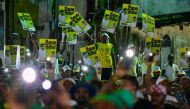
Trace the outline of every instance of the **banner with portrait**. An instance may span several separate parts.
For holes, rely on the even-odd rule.
[[[36,31],[33,23],[31,18],[30,14],[26,13],[22,13],[18,12],[17,14],[19,18],[21,24],[23,28],[23,30],[32,31]]]
[[[7,66],[8,66],[12,65],[10,66],[14,65],[15,67],[16,63],[16,60],[17,56],[16,58],[17,54],[17,47],[20,45],[6,45],[5,56],[5,62]]]
[[[152,17],[144,13],[142,13],[142,28],[144,32],[151,36],[152,36],[153,32],[154,34],[155,28],[155,19]]]
[[[70,25],[66,24],[66,19],[68,18],[75,13],[75,6],[59,6],[59,12],[58,25],[60,27],[67,27]]]
[[[87,31],[91,29],[91,27],[81,15],[77,12],[75,12],[72,16],[68,17],[68,19],[66,21],[67,25],[68,23],[72,29],[76,32],[77,32],[79,36],[80,36],[86,33]]]
[[[138,15],[139,7],[138,5],[126,4],[124,4],[123,3],[121,16],[120,25],[125,26],[132,27],[136,27],[137,23],[137,19]]]
[[[94,45],[95,44],[91,45],[80,48],[80,51],[83,59],[84,65],[88,66],[92,66],[95,65],[98,60],[98,57],[96,51],[97,53],[96,46]]]
[[[101,23],[101,27],[103,31],[106,31],[110,33],[114,33],[118,23],[120,15],[119,13],[108,10],[105,10],[104,16],[102,22]]]
[[[57,45],[57,39],[39,39],[39,43],[40,45],[39,46],[41,50],[42,45],[44,45],[47,56],[47,57],[51,57],[56,55]]]
[[[60,42],[64,42],[65,41],[65,37],[67,37],[66,42],[71,45],[73,45],[77,44],[77,36],[78,36],[77,32],[76,32],[70,27],[66,27],[62,29],[62,41]]]

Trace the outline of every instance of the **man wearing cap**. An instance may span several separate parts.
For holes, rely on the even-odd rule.
[[[174,65],[174,55],[173,54],[169,54],[168,57],[168,63],[164,65],[163,72],[162,73],[167,77],[169,81],[175,81],[176,80],[176,76],[178,75],[176,75],[179,71],[178,67],[175,63]]]
[[[66,64],[63,68],[63,73],[61,74],[62,78],[67,78],[71,77],[71,70],[69,66],[67,65]]]
[[[114,53],[113,46],[110,42],[109,44],[109,37],[107,33],[103,33],[105,34],[102,34],[101,41],[103,42],[100,42],[96,43],[97,51],[98,59],[100,60],[102,68],[101,80],[109,80],[112,74],[112,70],[113,66],[112,58]]]

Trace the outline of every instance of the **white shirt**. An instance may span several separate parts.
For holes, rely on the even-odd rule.
[[[129,75],[133,76],[137,76],[136,69],[137,64],[138,60],[139,59],[135,56],[134,55],[132,62],[130,66],[131,67],[129,71]]]
[[[179,65],[180,69],[184,67],[188,67],[188,65],[186,61],[186,59],[181,58],[179,62]]]
[[[73,40],[69,42],[69,44],[76,45],[77,43],[77,39],[73,39]]]
[[[155,55],[154,58],[155,63],[156,62],[160,60],[160,55]]]
[[[133,28],[136,27],[136,22],[131,22],[128,26]]]
[[[165,74],[168,79],[168,80],[173,81],[176,79],[176,74],[179,70],[177,65],[175,64],[173,64],[171,68],[171,66],[168,65],[170,64],[165,64],[164,66]]]
[[[77,25],[76,25],[73,27],[72,28],[75,32],[80,33],[82,31],[81,27],[80,27]]]
[[[63,32],[62,35],[62,41],[60,42],[64,42],[64,39],[66,35],[67,37],[66,43],[68,39],[68,35],[67,32],[65,36],[65,32]]]
[[[85,65],[87,66],[91,66],[92,65],[92,61],[88,58],[85,58],[84,56],[83,60]]]
[[[53,64],[57,63],[56,62],[56,57],[54,56],[50,58],[52,59],[49,61]]]
[[[148,26],[145,22],[141,23],[143,24],[143,27],[142,27],[145,32],[148,31]]]
[[[21,20],[21,23],[24,29],[27,29],[27,23],[25,21]]]
[[[121,14],[121,19],[122,23],[127,23],[128,21],[128,15],[124,13]]]
[[[149,56],[149,53],[151,53],[151,49],[149,48],[145,48],[143,52],[144,57],[145,56]]]
[[[99,60],[97,63],[92,66],[97,70],[99,69],[97,68],[101,68],[101,62]]]
[[[101,24],[103,28],[104,27],[107,27],[109,22],[108,20],[104,19],[103,19]]]
[[[11,58],[6,56],[5,57],[5,64],[7,65],[11,65]]]
[[[59,24],[65,24],[66,23],[66,19],[65,16],[59,15]]]
[[[45,50],[39,49],[38,59],[39,58],[46,58],[47,55]]]
[[[85,32],[89,30],[91,28],[90,25],[87,24],[84,28],[83,31],[85,31]]]

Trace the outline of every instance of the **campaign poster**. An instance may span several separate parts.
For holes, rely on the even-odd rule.
[[[94,44],[92,45],[91,45],[80,48],[80,51],[83,58],[84,65],[88,66],[92,66],[96,64],[96,58],[98,58],[96,51],[97,52],[96,46]]]
[[[152,17],[144,13],[142,13],[142,28],[144,32],[150,35],[152,35],[154,33],[155,27],[155,19]]]
[[[106,31],[110,33],[114,33],[118,23],[120,15],[119,13],[108,10],[106,10],[104,14],[104,15],[103,19],[101,23],[101,27],[103,31]]]
[[[18,12],[17,14],[19,18],[21,24],[23,28],[23,30],[32,31],[36,31],[33,23],[31,18],[30,14],[26,13],[22,13]]]
[[[66,24],[66,19],[68,18],[75,13],[75,6],[59,6],[59,12],[58,25],[60,27],[67,27],[70,25]]]
[[[71,45],[76,45],[77,43],[77,39],[78,35],[77,32],[76,32],[70,27],[66,27],[62,29],[62,42],[61,40],[62,44],[65,40],[65,37],[67,37],[66,42]]]
[[[121,17],[120,24],[122,26],[124,26],[133,27],[131,28],[136,27],[137,23],[137,19],[138,15],[139,7],[138,5],[127,4],[123,4],[122,9]]]
[[[160,52],[161,43],[161,39],[159,38],[151,38],[151,49],[152,53]]]
[[[16,60],[17,56],[16,58],[17,54],[17,49],[18,45],[6,45],[5,56],[5,62],[7,66],[17,65],[16,64]]]
[[[42,44],[46,46],[44,46],[45,48],[45,52],[46,50],[47,57],[52,57],[56,55],[57,43],[57,39],[39,39],[39,43],[40,45],[39,46],[41,50]]]
[[[91,29],[91,27],[81,15],[77,12],[75,12],[72,16],[68,17],[68,19],[66,21],[67,25],[68,23],[72,29],[76,32],[77,32],[79,36],[80,36],[86,33],[87,31]]]

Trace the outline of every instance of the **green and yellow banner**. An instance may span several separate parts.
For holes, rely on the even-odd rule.
[[[22,13],[18,12],[17,14],[21,23],[21,24],[23,28],[23,30],[34,31],[36,31],[31,18],[30,14],[26,13]]]
[[[145,33],[154,33],[155,27],[155,19],[152,17],[144,13],[142,13],[142,28]]]
[[[82,54],[84,64],[88,66],[94,65],[96,62],[95,58],[97,58],[97,54],[96,51],[97,53],[96,46],[94,45],[95,44],[91,45],[80,48],[81,56]]]
[[[149,36],[147,36],[146,39],[146,45],[149,44],[150,44],[152,53],[156,53],[156,51],[159,51],[160,53],[161,43],[161,39],[157,37],[152,38]]]
[[[110,33],[114,33],[118,23],[120,14],[119,13],[108,10],[106,10],[104,14],[104,15],[101,25],[103,31],[106,31]]]
[[[75,45],[77,42],[77,36],[78,36],[77,32],[76,32],[70,27],[66,27],[62,29],[62,42],[64,42],[64,38],[66,35],[67,36],[67,40],[65,40],[69,43],[67,44]],[[65,36],[64,36],[64,35],[65,35]]]
[[[125,26],[132,27],[136,27],[138,14],[139,8],[139,6],[137,5],[127,4],[123,4],[122,9],[121,17],[120,24],[120,25]]]
[[[58,22],[59,20],[58,26],[61,27],[67,27],[70,25],[66,24],[66,19],[68,18],[75,13],[76,9],[75,11],[75,6],[59,6],[59,18]]]
[[[67,18],[66,23],[70,25],[70,26],[74,31],[78,33],[79,37],[80,36],[84,34],[90,29],[91,29],[91,27],[85,20],[78,12],[75,12],[73,15]]]
[[[50,57],[54,54],[56,54],[57,44],[57,39],[39,39],[39,44],[41,44],[39,45],[40,49],[41,47],[40,45],[42,44],[46,45],[45,46],[45,49],[48,57]]]
[[[20,45],[6,45],[5,59],[6,59],[10,61],[10,63],[5,63],[11,65],[16,65],[16,61],[17,51],[17,47]]]

